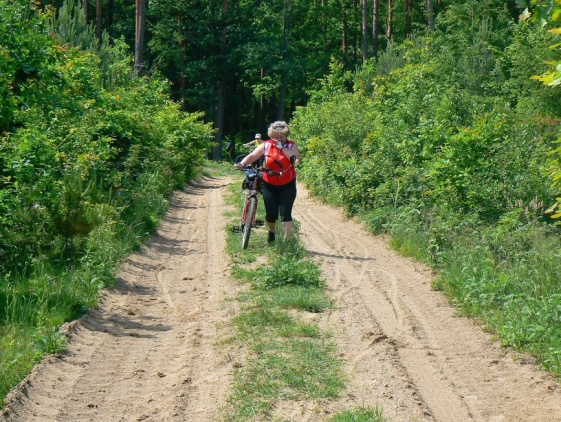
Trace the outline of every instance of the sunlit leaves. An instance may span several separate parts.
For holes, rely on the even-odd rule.
[[[528,20],[531,16],[531,14],[528,9],[527,7],[520,15],[519,18],[520,20],[524,21]]]
[[[532,4],[536,10],[542,27],[550,23],[558,22],[561,16],[561,0],[552,0],[546,1],[536,0],[532,0]],[[550,69],[542,74],[533,76],[532,79],[539,81],[548,86],[556,88],[561,85],[561,60],[549,62]],[[561,160],[558,148],[551,153],[552,157],[550,169],[546,172],[550,177],[553,185],[556,189],[561,190],[561,179],[558,177],[561,172]],[[561,205],[558,198],[557,201],[550,209],[553,218],[557,218],[561,217]],[[561,27],[555,27],[548,30],[552,35],[561,35]],[[553,50],[557,50],[560,44],[558,43],[548,47]]]

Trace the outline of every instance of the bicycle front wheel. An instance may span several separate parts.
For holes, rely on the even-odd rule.
[[[242,238],[242,249],[247,249],[251,232],[251,230],[257,209],[257,199],[253,197],[248,199],[248,207],[243,227]]]

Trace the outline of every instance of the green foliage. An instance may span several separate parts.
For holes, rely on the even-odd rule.
[[[439,27],[443,32],[443,36],[435,40],[439,46],[440,64],[447,70],[442,76],[447,75],[469,92],[475,94],[492,94],[503,83],[506,76],[499,57],[503,51],[511,42],[512,21],[510,13],[507,9],[504,0],[492,0],[484,2],[460,2],[450,5],[439,18]]]
[[[545,31],[538,30],[532,25],[528,23],[521,23],[513,28],[513,38],[512,43],[508,45],[503,58],[504,67],[509,69],[510,76],[502,86],[503,95],[509,98],[510,103],[523,112],[535,112],[539,115],[555,116],[559,114],[560,108],[561,92],[546,85],[537,83],[531,75],[543,74],[549,67],[548,63],[552,62],[555,58],[556,54],[554,49],[544,48],[555,43],[555,36]]]
[[[202,122],[202,113],[186,114],[170,98],[169,83],[156,74],[149,78],[134,78],[131,67],[132,60],[120,40],[110,47],[106,37],[98,43],[90,27],[84,24],[81,12],[68,2],[59,13],[40,14],[32,3],[0,1],[0,109],[0,272],[4,275],[0,287],[0,330],[2,337],[0,391],[4,394],[25,376],[32,366],[46,353],[57,352],[65,341],[58,331],[60,325],[77,317],[96,304],[100,288],[112,285],[119,264],[159,223],[171,192],[195,176],[203,162],[213,134],[210,126]]]
[[[441,53],[448,38],[434,33],[435,40],[417,38],[413,44],[400,47],[406,60],[402,67],[393,69],[388,76],[372,74],[377,69],[369,67],[356,75],[358,92],[351,94],[335,93],[297,111],[294,125],[306,155],[301,172],[314,193],[327,192],[328,197],[336,197],[350,214],[354,214],[382,207],[387,210],[405,205],[420,210],[439,208],[448,213],[470,213],[485,222],[497,221],[505,210],[520,206],[532,207],[536,211],[543,211],[552,193],[542,182],[541,174],[544,154],[553,138],[552,132],[538,126],[538,118],[519,114],[505,106],[499,97],[477,95],[459,76],[451,87],[442,86],[442,81],[451,79],[446,62],[450,59]],[[500,39],[488,31],[484,34],[478,34],[479,38]],[[489,72],[470,69],[468,74]]]
[[[204,151],[210,147],[211,132],[209,126],[201,123],[202,114],[187,115],[181,112],[178,105],[169,101],[169,85],[162,78],[134,79],[130,67],[131,59],[123,53],[122,43],[111,50],[106,43],[87,52],[65,44],[58,48],[44,33],[45,43],[52,43],[51,56],[43,62],[42,90],[37,90],[31,78],[16,85],[17,91],[25,93],[25,103],[13,110],[13,124],[18,128],[4,135],[0,155],[3,165],[3,205],[8,216],[0,227],[3,235],[0,251],[4,271],[29,266],[35,256],[79,256],[85,236],[104,221],[114,221],[123,218],[133,224],[143,223],[147,232],[155,227],[170,192],[192,178],[204,159]],[[82,22],[82,15],[73,11],[72,4],[66,4],[56,20],[52,19],[51,25],[61,30],[57,40],[64,43],[74,33],[73,45],[84,47],[94,42],[92,30]],[[113,85],[110,91],[105,90],[107,69],[111,69]]]
[[[299,176],[310,186],[312,193],[339,204],[351,215],[359,215],[375,233],[390,233],[392,246],[405,254],[435,266],[444,272],[436,286],[446,291],[455,302],[471,315],[476,315],[502,338],[504,344],[532,352],[552,371],[559,373],[559,334],[551,319],[556,317],[559,233],[546,212],[555,201],[555,186],[559,186],[559,149],[549,154],[556,146],[561,112],[558,92],[550,92],[530,79],[554,53],[541,50],[552,37],[526,23],[514,24],[502,1],[454,3],[439,16],[437,30],[432,33],[418,33],[405,43],[389,45],[378,62],[368,62],[352,76],[354,92],[350,93],[341,89],[340,71],[334,67],[332,78],[324,77],[322,89],[308,106],[297,110],[292,125],[304,152]],[[543,174],[547,169],[554,183],[553,189]]]
[[[44,16],[36,13],[33,6],[19,1],[13,2],[2,0],[0,4],[0,57],[0,108],[0,134],[12,129],[14,123],[13,116],[20,106],[24,105],[38,93],[38,89],[57,76],[49,72],[49,66],[52,61],[54,53],[53,45],[47,34]]]
[[[561,17],[561,5],[556,1],[549,1],[531,0],[532,9],[536,12],[532,20],[538,21],[541,27],[550,27],[557,24]],[[547,62],[550,68],[540,75],[534,75],[533,78],[550,87],[558,88],[561,83],[561,63],[558,53],[558,43],[549,46],[550,50],[557,50],[552,60]],[[559,148],[554,148],[550,154],[551,158],[547,167],[547,174],[550,178],[552,186],[557,192],[561,191],[561,152]],[[554,213],[552,218],[557,218],[561,217],[561,198],[557,197],[555,202],[549,210]],[[561,28],[557,27],[550,28],[548,32],[558,37],[561,32]],[[522,17],[525,21],[532,15],[527,8]],[[561,142],[559,138],[557,143]],[[522,2],[526,5],[526,1]]]
[[[331,422],[382,422],[386,419],[384,419],[382,410],[377,407],[373,409],[369,408],[361,408],[344,411],[339,413],[335,415],[328,420]]]

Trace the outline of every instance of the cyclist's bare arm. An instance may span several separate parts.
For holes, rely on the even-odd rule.
[[[256,139],[247,143],[243,144],[244,147],[249,147],[253,145],[257,145],[259,141],[260,140]]]
[[[243,144],[244,147],[249,147],[253,145],[257,146],[262,142],[260,133],[257,133],[254,140],[247,143]]]
[[[300,162],[300,152],[298,148],[297,144],[294,144],[291,150],[291,154],[292,152],[291,158],[292,156],[296,157],[293,159],[295,160],[293,164]]]
[[[265,144],[261,144],[255,148],[252,152],[242,159],[239,163],[235,163],[234,165],[238,168],[242,168],[247,165],[251,164],[260,158],[264,155],[264,150]]]

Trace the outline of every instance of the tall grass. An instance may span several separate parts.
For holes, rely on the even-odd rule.
[[[65,344],[66,338],[59,330],[62,324],[76,319],[97,304],[101,289],[113,285],[119,267],[123,260],[142,243],[158,224],[167,207],[166,196],[170,191],[162,192],[162,181],[157,177],[146,176],[141,179],[142,193],[135,196],[135,206],[130,208],[125,220],[110,219],[97,227],[83,240],[84,250],[73,267],[59,267],[47,261],[36,260],[31,273],[5,275],[0,285],[0,402],[12,388],[28,375],[33,367],[47,354],[60,352]]]
[[[442,275],[438,283],[466,313],[478,317],[492,330],[496,332],[503,345],[534,354],[546,369],[557,375],[561,375],[561,285],[559,278],[561,271],[561,243],[558,237],[551,234],[547,227],[531,224],[506,234],[497,229],[480,236],[462,237],[443,258]]]
[[[338,413],[328,420],[331,422],[382,422],[384,421],[382,409],[377,407],[373,409],[367,408],[360,408],[352,410],[348,410],[343,412]]]
[[[451,302],[469,316],[475,317],[490,331],[496,334],[503,345],[535,356],[544,368],[557,376],[561,376],[561,284],[559,277],[561,270],[561,240],[557,227],[519,216],[512,216],[503,218],[498,224],[486,228],[457,231],[446,229],[446,246],[435,250],[435,228],[430,232],[408,219],[406,225],[395,220],[392,235],[392,246],[402,253],[432,264],[440,272],[434,288],[442,290],[449,296]]]

